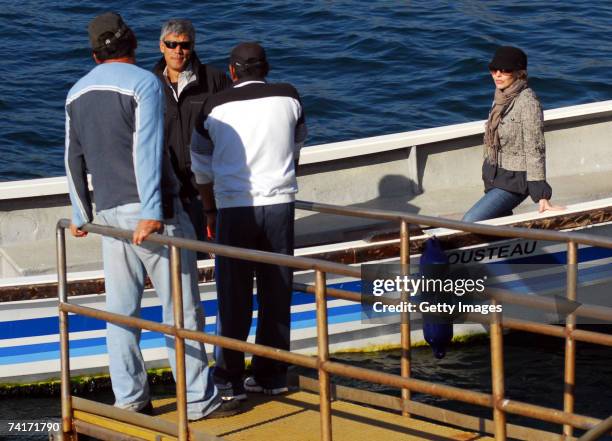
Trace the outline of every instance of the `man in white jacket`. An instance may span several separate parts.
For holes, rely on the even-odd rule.
[[[292,85],[282,83],[272,84],[265,81],[269,68],[264,49],[258,43],[241,43],[231,51],[229,70],[234,86],[213,96],[205,106],[203,123],[194,130],[191,147],[192,167],[202,198],[209,227],[216,232],[217,243],[292,255],[294,248],[294,203],[297,186],[295,168],[306,134],[304,114],[299,94]],[[216,273],[219,309],[218,318],[218,334],[246,341],[251,326],[253,303],[253,273],[257,278],[258,310],[256,342],[289,351],[290,337],[290,311],[293,276],[292,269],[216,256]],[[279,394],[287,391],[286,364],[257,356],[253,357],[252,368],[253,376],[244,380],[244,353],[217,347],[214,379],[223,395],[246,400],[246,391]]]

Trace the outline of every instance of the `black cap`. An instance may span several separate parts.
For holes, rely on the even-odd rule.
[[[93,50],[101,49],[107,46],[126,35],[130,30],[124,22],[120,15],[112,12],[107,12],[96,17],[89,23],[88,30],[91,46]],[[113,34],[111,35],[106,35],[104,34]]]
[[[518,70],[527,70],[527,56],[521,49],[510,46],[502,46],[497,49],[492,60],[491,61],[488,66],[490,70],[497,69],[517,71]]]
[[[243,70],[260,65],[264,65],[267,64],[266,54],[264,48],[256,42],[244,42],[239,44],[231,51],[230,58],[230,63],[241,70]]]

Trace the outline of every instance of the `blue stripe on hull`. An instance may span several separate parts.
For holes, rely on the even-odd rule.
[[[28,319],[0,322],[0,340],[7,339],[53,335],[57,334],[59,329],[59,321],[58,317],[46,317],[40,318]],[[106,322],[100,320],[82,316],[75,315],[71,315],[69,322],[69,332],[77,332],[103,330],[106,328]],[[161,306],[141,308],[141,318],[157,322],[162,322],[162,313]],[[292,304],[293,306],[313,303],[313,295],[294,291]],[[217,300],[207,300],[202,302],[207,315],[211,317],[217,314]],[[257,297],[254,295],[254,308],[257,309]]]
[[[0,348],[0,365],[48,360],[55,360],[59,358],[59,342],[54,342],[12,347]],[[97,337],[70,341],[70,349],[71,357],[106,354],[106,337]],[[361,308],[359,304],[330,308],[329,315],[329,324],[344,323],[361,319]],[[314,310],[292,313],[292,330],[304,329],[316,326],[316,313]],[[158,332],[144,332],[141,338],[141,349],[147,349],[165,346],[164,337]],[[215,324],[205,325],[205,333],[215,333]],[[250,334],[254,336],[257,324],[257,318],[253,318]]]
[[[5,339],[57,335],[59,327],[58,317],[39,318],[4,322],[0,322],[0,340]],[[57,360],[59,356],[59,343],[55,342],[0,348],[0,365],[48,360]],[[105,337],[71,340],[70,345],[71,356],[75,357],[102,354],[106,353]],[[361,305],[356,304],[329,308],[329,324],[346,323],[361,320]],[[515,259],[498,263],[502,264],[559,264],[565,262],[566,252],[561,252]],[[104,321],[78,316],[70,315],[70,332],[104,330],[106,326]],[[314,328],[316,324],[316,312],[312,310],[292,313],[292,330]],[[531,278],[528,284],[521,280],[503,283],[505,287],[518,291],[533,290],[534,285],[541,289],[543,284],[550,286],[552,277]],[[579,261],[582,263],[612,256],[612,249],[590,247],[579,250]],[[164,347],[164,338],[160,333],[147,332],[142,335],[141,345],[142,349]],[[611,271],[596,267],[580,271],[580,281],[596,280]],[[161,306],[143,307],[140,314],[144,319],[161,322]],[[314,303],[314,295],[294,291],[292,305],[306,305]],[[360,280],[329,285],[331,287],[359,292],[361,285]],[[217,300],[202,301],[208,316],[215,316],[217,312]],[[215,324],[205,325],[205,333],[215,333]],[[500,275],[511,273],[511,265],[506,269],[500,266]],[[254,334],[257,321],[254,317],[250,334]],[[254,308],[257,308],[257,299],[254,295]]]

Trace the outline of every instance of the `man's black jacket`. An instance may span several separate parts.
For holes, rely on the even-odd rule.
[[[163,83],[166,102],[164,125],[164,144],[171,157],[173,168],[181,184],[180,194],[183,199],[197,194],[195,183],[191,169],[190,146],[191,135],[206,100],[210,95],[231,86],[232,81],[218,69],[201,63],[194,51],[191,58],[192,68],[196,75],[196,80],[189,83],[181,93],[177,102],[172,91],[163,74],[166,64],[163,56],[153,70]]]

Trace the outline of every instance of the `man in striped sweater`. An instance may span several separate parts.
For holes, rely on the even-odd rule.
[[[191,239],[195,237],[193,227],[178,198],[178,183],[163,147],[163,95],[161,82],[152,73],[135,66],[136,37],[117,13],[106,13],[95,18],[89,25],[89,34],[96,66],[70,89],[66,102],[66,141],[65,162],[73,211],[71,231],[75,237],[86,236],[81,226],[93,220],[93,209],[88,187],[87,173],[91,174],[96,205],[96,220],[102,224],[135,231],[131,242],[106,236],[102,240],[106,291],[106,309],[111,312],[139,318],[146,272],[150,276],[161,302],[164,324],[174,324],[168,250],[165,246],[143,241],[154,232]],[[107,323],[107,343],[111,378],[116,407],[151,414],[152,410],[144,361],[139,346],[141,329]],[[188,419],[195,420],[205,417],[219,417],[236,413],[237,402],[223,402],[210,377],[204,344],[188,340],[186,344],[186,366]],[[199,296],[197,271],[194,251],[182,250],[181,255],[184,316],[184,328],[203,330],[204,317]],[[175,373],[174,338],[166,338],[170,364]]]

